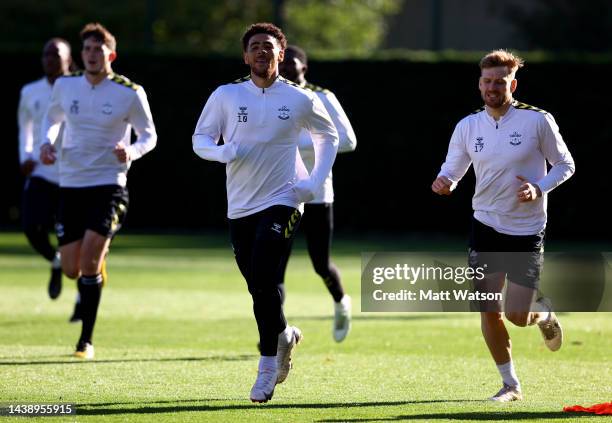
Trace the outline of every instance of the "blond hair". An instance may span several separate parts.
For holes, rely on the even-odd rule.
[[[520,57],[506,50],[502,49],[498,49],[490,52],[481,59],[479,65],[481,70],[488,68],[502,66],[507,66],[511,73],[515,73],[518,69],[524,66],[524,60]]]

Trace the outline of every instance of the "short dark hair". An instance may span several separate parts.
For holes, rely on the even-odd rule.
[[[111,51],[116,51],[116,40],[114,36],[101,24],[97,22],[93,22],[85,25],[80,33],[80,37],[82,41],[84,41],[89,38],[94,38],[96,41],[101,42],[107,46]]]
[[[284,50],[287,46],[287,41],[285,36],[281,29],[274,25],[270,23],[255,23],[250,26],[246,31],[242,37],[243,52],[247,50],[248,44],[251,37],[257,34],[267,34],[277,39],[279,43],[282,50]]]
[[[53,37],[46,42],[44,46],[45,47],[50,44],[64,44],[69,50],[70,51],[71,50],[71,46],[69,42],[63,38],[59,37]]]
[[[305,65],[307,65],[307,61],[308,61],[306,52],[301,48],[297,46],[293,45],[289,45],[285,50],[285,55],[289,54],[298,59]]]

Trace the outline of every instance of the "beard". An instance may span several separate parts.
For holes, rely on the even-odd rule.
[[[498,95],[497,98],[492,99],[487,96],[487,92],[481,95],[481,96],[486,106],[487,106],[494,109],[500,108],[509,102],[510,102],[510,97],[505,95]],[[495,93],[498,94],[502,94],[500,93]]]
[[[102,73],[103,69],[96,69],[92,70],[86,69],[85,72],[90,75],[94,76],[98,75]]]
[[[251,72],[255,75],[261,78],[268,79],[272,77],[276,73],[276,69],[270,64],[265,67],[260,67],[256,64],[255,64],[251,66]]]

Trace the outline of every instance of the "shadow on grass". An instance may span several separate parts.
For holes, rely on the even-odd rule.
[[[81,365],[86,364],[128,363],[131,362],[172,362],[207,361],[245,361],[257,359],[258,355],[244,354],[243,355],[227,356],[186,357],[170,358],[133,358],[119,359],[97,360],[84,360],[76,359],[60,361],[61,360],[45,361],[0,361],[0,366],[16,366],[39,365],[73,364],[77,364]]]
[[[447,319],[449,316],[442,312],[420,313],[405,313],[401,314],[396,314],[389,315],[385,313],[374,313],[354,315],[352,317],[352,321],[357,321],[404,320],[409,320],[413,321],[422,320],[440,320]],[[291,321],[296,321],[300,320],[307,321],[324,321],[333,320],[333,316],[330,314],[328,315],[302,316],[296,315],[290,315]],[[474,318],[474,313],[470,312],[460,313],[454,312],[452,316],[453,319],[464,318]]]
[[[131,414],[152,414],[167,413],[190,412],[205,412],[258,409],[262,410],[285,409],[321,409],[377,407],[409,405],[431,403],[450,403],[473,402],[485,402],[480,400],[417,400],[415,401],[364,402],[350,403],[318,403],[314,404],[308,403],[285,403],[287,404],[269,403],[264,405],[254,404],[241,404],[213,405],[201,404],[160,407],[145,406],[133,408],[97,408],[101,406],[107,407],[114,405],[127,405],[130,403],[119,403],[85,404],[91,408],[82,409],[80,404],[77,404],[77,415],[108,415]],[[189,400],[183,400],[181,401],[168,401],[152,402],[148,404],[166,403],[189,402]],[[203,401],[223,401],[215,399]],[[193,402],[199,402],[203,400],[193,400]],[[338,421],[351,421],[343,419]],[[140,403],[131,403],[135,405]]]
[[[332,419],[315,420],[318,422],[332,423],[349,422],[397,421],[424,420],[426,421],[445,420],[472,421],[506,421],[525,420],[540,419],[546,421],[557,419],[562,419],[586,417],[593,417],[593,415],[578,415],[561,411],[519,411],[515,412],[509,411],[479,411],[475,412],[439,413],[424,414],[404,415],[383,418],[345,419],[340,420]]]

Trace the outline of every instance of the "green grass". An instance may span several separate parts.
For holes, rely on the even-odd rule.
[[[47,264],[31,252],[21,234],[0,233],[0,403],[77,403],[77,416],[51,421],[161,421],[268,422],[473,421],[604,421],[602,417],[578,417],[562,412],[562,406],[612,401],[612,321],[610,314],[562,314],[567,342],[559,353],[546,352],[537,329],[510,328],[516,363],[526,397],[524,402],[502,405],[482,401],[499,389],[499,378],[480,335],[477,314],[379,314],[359,312],[360,251],[409,249],[408,244],[370,239],[361,243],[338,241],[335,258],[355,305],[353,330],[345,342],[337,345],[331,338],[331,300],[299,244],[288,268],[286,314],[289,321],[302,329],[306,338],[295,354],[295,367],[286,383],[278,386],[272,401],[264,405],[252,404],[247,398],[257,370],[256,329],[248,293],[234,263],[226,235],[177,236],[119,235],[109,258],[110,285],[104,290],[95,337],[96,361],[80,362],[70,357],[80,328],[67,322],[75,295],[74,282],[66,280],[63,293],[56,302],[46,296]],[[451,240],[444,248],[462,245]]]

